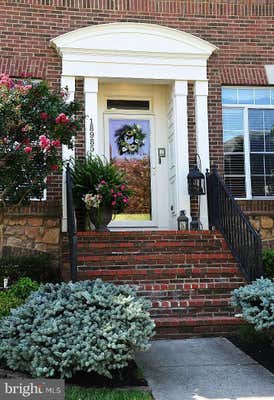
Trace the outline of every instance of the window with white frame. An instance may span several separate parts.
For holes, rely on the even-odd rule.
[[[223,118],[224,160],[225,167],[224,178],[227,186],[236,198],[245,198],[249,199],[258,197],[263,198],[274,197],[274,133],[272,130],[274,127],[274,88],[259,88],[223,87],[222,92]]]

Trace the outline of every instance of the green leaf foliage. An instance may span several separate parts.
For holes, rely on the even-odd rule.
[[[274,278],[274,249],[266,249],[264,250],[263,251],[263,263],[265,275],[269,278]]]
[[[243,315],[243,318],[254,326],[256,330],[269,330],[274,328],[274,282],[273,280],[261,278],[256,280],[252,284],[235,289],[232,293],[232,300],[233,304],[240,307]]]
[[[13,309],[25,302],[25,301],[31,293],[31,292],[35,291],[39,288],[39,284],[37,282],[33,281],[29,278],[22,278],[10,287],[10,289],[0,291],[0,317],[6,316],[10,314],[11,309]]]
[[[47,284],[41,287],[29,297],[26,303],[12,311],[10,316],[2,319],[0,329],[0,356],[11,369],[28,372],[35,377],[51,377],[55,376],[70,377],[77,371],[95,372],[111,378],[111,371],[120,369],[127,366],[128,362],[133,358],[136,350],[147,350],[149,346],[149,339],[153,336],[154,323],[151,319],[149,313],[150,304],[147,300],[137,297],[135,291],[127,286],[117,286],[97,280],[73,283]]]
[[[4,285],[3,284],[3,279],[9,277],[10,282],[15,282],[21,277],[28,277],[36,281],[41,282],[57,282],[59,279],[59,271],[52,265],[52,261],[50,255],[45,253],[44,254],[40,254],[25,256],[6,256],[0,258],[0,286]]]
[[[75,386],[70,387],[66,388],[65,400],[152,400],[150,393],[140,392],[142,391],[130,390],[104,389],[90,389],[82,388]]]
[[[102,205],[112,207],[114,212],[121,212],[126,205],[122,200],[124,196],[128,197],[131,193],[127,188],[121,189],[121,186],[125,186],[126,182],[125,176],[121,170],[113,163],[108,161],[104,158],[98,156],[90,155],[85,160],[76,160],[72,173],[73,185],[73,193],[75,202],[78,208],[83,209],[85,208],[83,198],[87,193],[98,194],[102,197]],[[119,196],[114,198],[114,192],[123,192],[123,195],[119,201]],[[115,199],[115,206],[112,204]]]

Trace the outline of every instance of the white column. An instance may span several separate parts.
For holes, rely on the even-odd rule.
[[[197,152],[200,157],[201,161],[201,171],[204,175],[206,173],[206,169],[210,168],[209,146],[208,125],[208,81],[196,81],[194,89],[195,103],[195,114],[196,132],[196,136]],[[205,194],[200,197],[200,219],[204,229],[208,229],[208,220],[207,197]]]
[[[187,81],[174,81],[174,131],[175,149],[177,193],[177,215],[181,209],[186,211],[186,215],[190,218],[190,196],[188,195],[187,178],[189,171],[189,161],[188,138],[187,104],[187,94],[188,90]]]
[[[94,78],[84,77],[84,85],[85,107],[85,137],[86,155],[92,153],[99,154],[99,149],[98,126],[98,78]]]
[[[62,174],[62,232],[67,232],[67,211],[66,188],[66,171],[64,166]],[[64,74],[61,78],[61,88],[68,88],[68,93],[67,102],[70,102],[74,100],[75,90],[75,77],[69,76],[64,76]],[[68,161],[75,157],[75,150],[73,149],[69,149],[67,145],[62,145],[62,161],[66,163],[66,161]]]

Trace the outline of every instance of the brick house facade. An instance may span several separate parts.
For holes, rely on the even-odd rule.
[[[208,58],[207,65],[208,93],[208,130],[210,165],[216,164],[220,171],[224,173],[224,155],[222,113],[222,87],[259,88],[270,90],[274,82],[271,67],[274,63],[273,42],[273,25],[274,5],[272,0],[203,1],[197,0],[175,1],[159,0],[144,1],[138,0],[22,0],[18,1],[4,1],[1,5],[1,39],[0,72],[9,74],[14,77],[19,76],[22,71],[29,72],[33,78],[47,79],[54,88],[60,87],[62,71],[62,58],[50,41],[64,34],[89,26],[114,23],[154,24],[190,34],[207,42],[216,48]],[[273,221],[274,215],[272,196],[253,196],[251,190],[251,198],[241,200],[241,204],[256,227],[267,231],[263,237],[268,245],[272,245],[274,232]],[[197,120],[194,97],[195,84],[190,78],[187,82],[187,105],[189,161],[190,166],[194,163],[197,150],[196,141]],[[47,203],[62,203],[62,176],[56,174],[52,179],[47,191]],[[84,103],[84,77],[75,75],[75,97]],[[76,156],[83,156],[85,152],[85,131],[81,131],[76,138]],[[197,211],[197,204],[193,201],[191,214]],[[273,111],[274,103],[270,101],[266,108]],[[267,154],[273,165],[274,153]],[[106,83],[99,79],[99,86]],[[271,96],[274,97],[274,87]]]

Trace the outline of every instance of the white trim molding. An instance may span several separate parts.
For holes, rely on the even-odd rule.
[[[174,142],[176,166],[176,193],[177,215],[178,217],[180,210],[185,210],[187,216],[190,217],[190,197],[188,194],[187,177],[189,170],[189,160],[188,137],[188,118],[187,105],[188,83],[187,81],[175,81],[173,89],[174,108]]]
[[[52,44],[62,57],[62,66],[64,75],[92,77],[127,78],[178,80],[203,80],[207,78],[206,69],[207,59],[217,47],[208,42],[190,34],[174,29],[154,24],[132,23],[110,23],[112,24],[93,25],[70,32],[51,40]]]
[[[85,145],[86,155],[93,153],[98,154],[99,149],[98,148],[98,87],[98,78],[84,77],[84,85],[85,107]]]
[[[67,207],[66,184],[66,170],[64,165],[62,173],[62,232],[67,232]],[[61,88],[68,88],[68,96],[66,100],[68,102],[74,101],[75,89],[75,76],[68,76],[62,75],[61,80]],[[75,157],[75,152],[73,149],[69,149],[67,145],[62,145],[62,162],[70,161],[70,160]],[[73,140],[74,142],[74,137]]]
[[[273,85],[274,83],[274,65],[267,65],[263,66],[265,67],[266,74],[268,82],[268,84]]]
[[[209,146],[208,125],[208,83],[205,79],[205,81],[196,81],[194,86],[195,108],[195,114],[196,136],[196,149],[201,161],[201,166],[203,174],[206,174],[206,169],[210,168]],[[207,200],[206,196],[200,196],[200,218],[203,228],[204,229],[208,229],[208,215]]]

